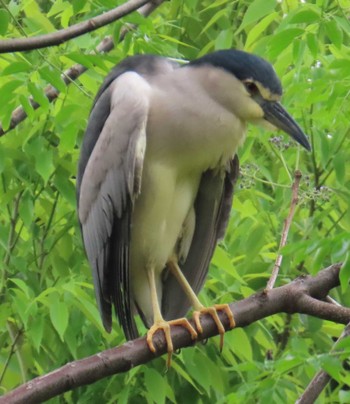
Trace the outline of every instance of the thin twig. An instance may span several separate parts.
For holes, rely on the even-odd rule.
[[[327,231],[324,236],[324,239],[327,239],[330,234],[341,221],[348,212],[347,207],[340,215],[336,220],[337,221],[334,221],[332,225]]]
[[[314,403],[320,394],[326,386],[331,379],[330,375],[323,370],[322,370],[317,373],[309,384],[304,392],[296,402],[296,404],[310,404]],[[339,342],[350,335],[350,322],[345,328],[341,335],[335,343],[332,348],[330,352],[334,352]]]
[[[343,306],[339,303],[334,299],[330,296],[327,296],[325,300],[326,302],[334,304],[337,306]]]
[[[297,202],[298,204],[298,196],[299,186],[302,175],[300,171],[296,170],[294,174],[294,181],[292,187],[292,196],[289,213],[284,223],[283,232],[282,230],[282,235],[279,247],[279,252],[286,245],[287,239],[292,221],[295,213]],[[266,290],[270,290],[274,287],[281,265],[283,258],[283,254],[279,253],[276,259],[272,272],[271,276],[266,286]]]
[[[15,236],[15,229],[17,222],[19,211],[19,206],[20,200],[23,194],[24,190],[21,190],[16,197],[14,201],[13,213],[10,219],[10,224],[11,226],[9,235],[8,240],[7,250],[4,259],[4,265],[6,266],[9,264],[12,252],[14,247],[14,243],[13,243]]]
[[[0,375],[0,386],[2,382],[9,364],[12,357],[15,352],[15,348],[18,340],[23,331],[23,329],[19,330],[18,330],[15,337],[13,338],[9,354],[5,362],[4,367]]]
[[[50,227],[51,227],[54,215],[55,214],[58,201],[60,195],[57,191],[56,194],[49,218],[43,232],[43,235],[40,241],[40,258],[38,266],[39,270],[40,268],[40,273],[42,273],[44,261],[47,254],[45,251],[45,242],[47,237],[49,233]]]
[[[23,194],[24,190],[21,190],[18,194],[14,200],[13,212],[10,218],[10,230],[8,240],[7,247],[5,255],[3,262],[3,268],[1,277],[0,292],[0,296],[2,295],[2,291],[5,287],[5,284],[7,279],[7,275],[8,271],[7,268],[10,262],[12,252],[16,244],[17,237],[16,236],[16,227],[19,214],[19,208],[20,200]]]
[[[71,39],[95,30],[101,27],[109,24],[117,20],[134,11],[149,2],[149,0],[129,0],[129,1],[111,10],[91,19],[51,33],[27,38],[19,38],[4,40],[0,40],[0,53],[4,53],[30,50],[42,48],[55,45],[59,45]]]
[[[24,357],[18,345],[18,340],[19,336],[23,333],[23,328],[18,330],[18,329],[12,322],[8,321],[7,320],[6,326],[12,342],[12,345],[9,358],[12,356],[11,352],[13,346],[13,352],[15,353],[18,363],[20,370],[22,380],[23,384],[27,379],[27,375]],[[5,370],[4,368],[3,375],[5,375],[6,368]],[[17,346],[17,349],[14,348]]]

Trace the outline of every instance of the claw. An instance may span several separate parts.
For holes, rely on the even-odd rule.
[[[160,330],[162,330],[164,334],[166,340],[168,357],[167,358],[167,368],[170,368],[171,365],[172,355],[174,351],[173,346],[171,335],[171,330],[170,326],[181,326],[186,328],[189,332],[191,336],[192,340],[194,340],[197,338],[198,334],[186,318],[182,318],[178,319],[169,321],[161,320],[154,323],[147,333],[147,337],[146,340],[150,350],[154,353],[157,352],[153,342],[153,338],[154,334]]]
[[[203,331],[200,320],[200,316],[204,314],[209,314],[213,319],[217,327],[218,331],[220,335],[220,352],[222,351],[224,343],[224,339],[225,329],[218,315],[217,311],[224,311],[227,316],[229,320],[230,328],[231,329],[235,327],[235,323],[234,319],[233,314],[228,304],[221,304],[219,305],[215,305],[212,307],[203,307],[199,310],[194,311],[193,316],[194,321],[197,329],[199,333],[202,333]]]

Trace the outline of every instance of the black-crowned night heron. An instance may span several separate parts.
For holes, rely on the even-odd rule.
[[[298,125],[279,103],[282,92],[281,84],[272,66],[259,57],[238,50],[223,50],[206,55],[181,67],[166,58],[148,55],[127,58],[113,69],[104,82],[95,99],[82,147],[77,180],[78,210],[86,253],[92,267],[96,295],[104,326],[107,331],[111,330],[113,304],[126,337],[134,340],[138,335],[133,315],[139,313],[148,330],[147,340],[151,350],[155,350],[152,339],[155,332],[162,328],[167,339],[169,359],[173,348],[170,333],[170,325],[184,325],[194,339],[201,332],[200,315],[207,312],[213,316],[221,336],[225,331],[217,315],[217,310],[225,310],[233,327],[235,322],[227,304],[205,308],[196,297],[204,282],[217,241],[224,235],[233,196],[233,185],[238,169],[237,149],[245,140],[246,123],[263,124],[285,131],[304,147],[310,149],[308,140]],[[191,306],[195,309],[194,316],[197,332],[184,317]]]

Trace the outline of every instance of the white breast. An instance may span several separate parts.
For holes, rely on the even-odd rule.
[[[236,151],[244,136],[245,125],[223,105],[210,97],[203,86],[193,80],[191,88],[183,84],[186,80],[180,75],[187,74],[184,69],[178,77],[164,82],[158,77],[157,86],[152,86],[151,105],[146,130],[147,141],[142,180],[141,193],[136,201],[132,221],[131,248],[131,274],[133,295],[138,297],[136,302],[151,323],[152,309],[149,287],[144,287],[147,283],[146,267],[152,266],[158,275],[156,279],[158,296],[161,300],[161,273],[170,257],[173,255],[183,228],[185,220],[193,206],[203,172],[226,164]],[[137,276],[132,275],[137,272]]]

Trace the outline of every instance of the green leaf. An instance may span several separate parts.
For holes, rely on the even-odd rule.
[[[333,14],[333,16],[332,16],[336,22],[340,30],[340,27],[344,32],[348,34],[350,31],[350,23],[348,19],[345,14],[342,14],[341,16]]]
[[[152,399],[155,403],[160,404],[165,402],[166,394],[166,383],[164,378],[155,370],[151,368],[145,368],[144,372],[145,378],[145,386],[147,391]]]
[[[339,393],[339,398],[340,404],[348,404],[350,401],[350,391],[340,390]]]
[[[29,118],[33,118],[33,116],[34,110],[28,98],[22,94],[19,96],[19,100],[24,110],[25,111]]]
[[[215,48],[216,50],[223,49],[231,48],[232,46],[233,38],[233,34],[232,29],[228,30],[224,30],[220,32],[215,41]]]
[[[66,90],[66,86],[61,77],[60,73],[56,70],[53,69],[48,66],[44,66],[43,68],[39,69],[39,73],[43,79],[54,86],[55,88],[61,92],[65,92]]]
[[[329,145],[329,140],[325,134],[321,134],[319,137],[319,140],[321,148],[321,160],[324,168],[331,157],[331,151]]]
[[[304,10],[302,9],[296,13],[289,21],[289,23],[293,24],[294,23],[309,23],[318,22],[320,18],[320,13],[316,11],[310,9],[308,10]]]
[[[197,383],[205,390],[208,395],[209,393],[211,382],[211,378],[209,369],[208,364],[210,361],[206,358],[201,355],[200,352],[193,352],[193,360],[186,360],[185,363],[186,369],[192,378],[196,380]]]
[[[92,302],[88,295],[79,287],[72,283],[71,284],[67,284],[63,287],[70,292],[74,298],[72,302],[86,317],[100,332],[104,332],[101,322],[99,313],[96,304],[92,304]]]
[[[315,317],[310,316],[308,317],[307,318],[307,326],[309,330],[311,333],[315,333],[321,330],[323,324],[323,320],[320,319]]]
[[[341,381],[341,373],[343,369],[342,366],[340,359],[338,358],[327,355],[326,355],[322,357],[321,362],[323,370],[324,370],[335,380],[339,382]]]
[[[7,10],[1,9],[0,10],[0,35],[5,35],[7,31],[10,18],[9,14],[8,14]]]
[[[274,58],[276,57],[284,50],[293,43],[294,39],[300,35],[304,33],[304,30],[297,28],[290,28],[273,35],[273,36],[269,43],[269,53],[270,57]]]
[[[85,5],[86,1],[87,0],[74,0],[72,1],[74,14],[76,14],[82,10]]]
[[[159,37],[163,40],[165,40],[174,43],[178,45],[181,45],[185,47],[190,47],[194,48],[191,45],[187,44],[186,43],[174,38],[163,34],[159,34]]]
[[[61,0],[62,1],[57,1],[53,2],[52,6],[48,12],[47,12],[46,16],[50,18],[54,16],[62,14],[62,13],[65,9],[67,6],[67,2],[65,2]]]
[[[329,66],[330,69],[341,69],[345,71],[346,70],[350,68],[350,60],[348,59],[336,59],[330,63]]]
[[[23,2],[23,10],[26,16],[25,21],[31,31],[34,32],[38,30],[40,33],[49,32],[55,31],[55,27],[47,17],[41,10],[39,6],[36,2],[28,2]]]
[[[29,82],[28,85],[28,89],[32,95],[35,101],[40,104],[40,106],[46,109],[48,109],[48,108],[50,104],[48,99],[44,93],[41,87],[31,82]]]
[[[236,35],[244,29],[249,25],[257,21],[267,15],[273,12],[276,6],[277,0],[254,0],[249,6],[245,14],[241,24],[237,31],[236,30]]]
[[[343,350],[343,349],[349,351],[350,349],[350,336],[348,336],[342,339],[338,342],[337,341],[336,347],[336,351]]]
[[[182,369],[182,367],[175,362],[177,361],[173,361],[172,363],[172,367],[178,374],[195,388],[199,394],[202,394],[202,391],[199,389],[194,381],[184,369]]]
[[[350,254],[348,253],[345,258],[341,269],[340,271],[339,280],[340,278],[341,289],[344,294],[349,288],[350,276]]]
[[[265,17],[260,21],[256,24],[248,31],[247,38],[245,45],[245,50],[249,50],[252,44],[253,44],[272,22],[276,20],[278,16],[278,13],[274,12]]]
[[[258,224],[250,229],[249,235],[246,241],[245,248],[249,253],[249,256],[252,257],[259,253],[265,242],[264,238],[266,230],[265,226],[261,224]]]
[[[318,43],[316,35],[312,33],[308,33],[306,37],[306,41],[309,49],[313,57],[316,58],[318,54]]]
[[[19,208],[19,213],[21,218],[26,226],[29,228],[32,222],[33,218],[33,214],[34,206],[32,197],[29,192],[25,192],[21,198],[21,202]]]
[[[298,357],[290,357],[289,355],[289,357],[281,359],[276,362],[276,370],[281,373],[286,373],[297,367],[302,365],[305,361],[304,358]]]
[[[51,322],[58,333],[62,341],[64,341],[64,335],[66,328],[67,330],[69,315],[68,310],[66,304],[62,301],[60,299],[57,293],[49,295],[49,309]]]
[[[30,323],[30,329],[28,334],[29,334],[31,341],[31,342],[38,353],[41,350],[42,346],[42,341],[44,330],[44,320],[43,316],[35,316]]]
[[[35,162],[35,166],[37,171],[41,176],[44,180],[46,183],[52,173],[54,167],[53,164],[53,152],[52,150],[48,150],[46,151],[41,151],[36,157]]]
[[[206,12],[206,11],[212,9],[210,8],[215,8],[220,6],[224,6],[222,5],[227,4],[227,0],[216,0],[213,2],[211,2],[211,4],[205,8],[204,7],[201,11],[201,13]]]
[[[12,305],[15,312],[20,318],[24,325],[26,326],[28,321],[29,311],[26,309],[28,308],[31,301],[29,297],[22,290],[18,289],[11,288],[13,295],[11,301],[12,299]]]
[[[28,286],[22,279],[16,278],[10,278],[10,281],[13,283],[25,293],[26,297],[30,298],[33,294],[31,289]]]
[[[64,176],[63,177],[62,172],[58,172],[55,176],[54,179],[54,183],[60,193],[70,204],[73,208],[76,204],[76,199],[75,188],[71,181],[68,177],[68,175]]]
[[[208,22],[202,30],[200,34],[201,35],[204,33],[212,26],[216,23],[217,23],[220,18],[227,18],[227,11],[226,9],[222,9],[214,14],[214,15]]]
[[[344,153],[341,152],[337,154],[337,158],[334,158],[332,161],[335,169],[337,180],[339,183],[340,184],[344,184],[345,176],[345,169],[347,165],[346,161],[347,157],[345,153]]]
[[[130,385],[126,385],[123,389],[118,396],[118,404],[128,404],[129,400]]]
[[[247,335],[245,330],[240,328],[236,328],[233,332],[237,346],[239,346],[239,352],[236,354],[240,356],[242,360],[252,361],[253,357],[252,349],[251,345],[250,340]]]
[[[329,38],[337,48],[341,48],[342,43],[343,39],[343,33],[342,31],[338,26],[335,20],[331,20],[324,23],[324,25],[327,35]]]
[[[9,65],[5,68],[3,70],[1,73],[1,77],[2,76],[10,75],[18,73],[27,72],[31,71],[33,67],[29,63],[22,61],[20,62],[14,62]]]
[[[214,255],[211,262],[221,270],[223,270],[228,273],[243,284],[245,284],[245,282],[243,278],[238,274],[234,266],[231,261],[231,259],[229,255],[221,246],[217,246],[215,250]]]

